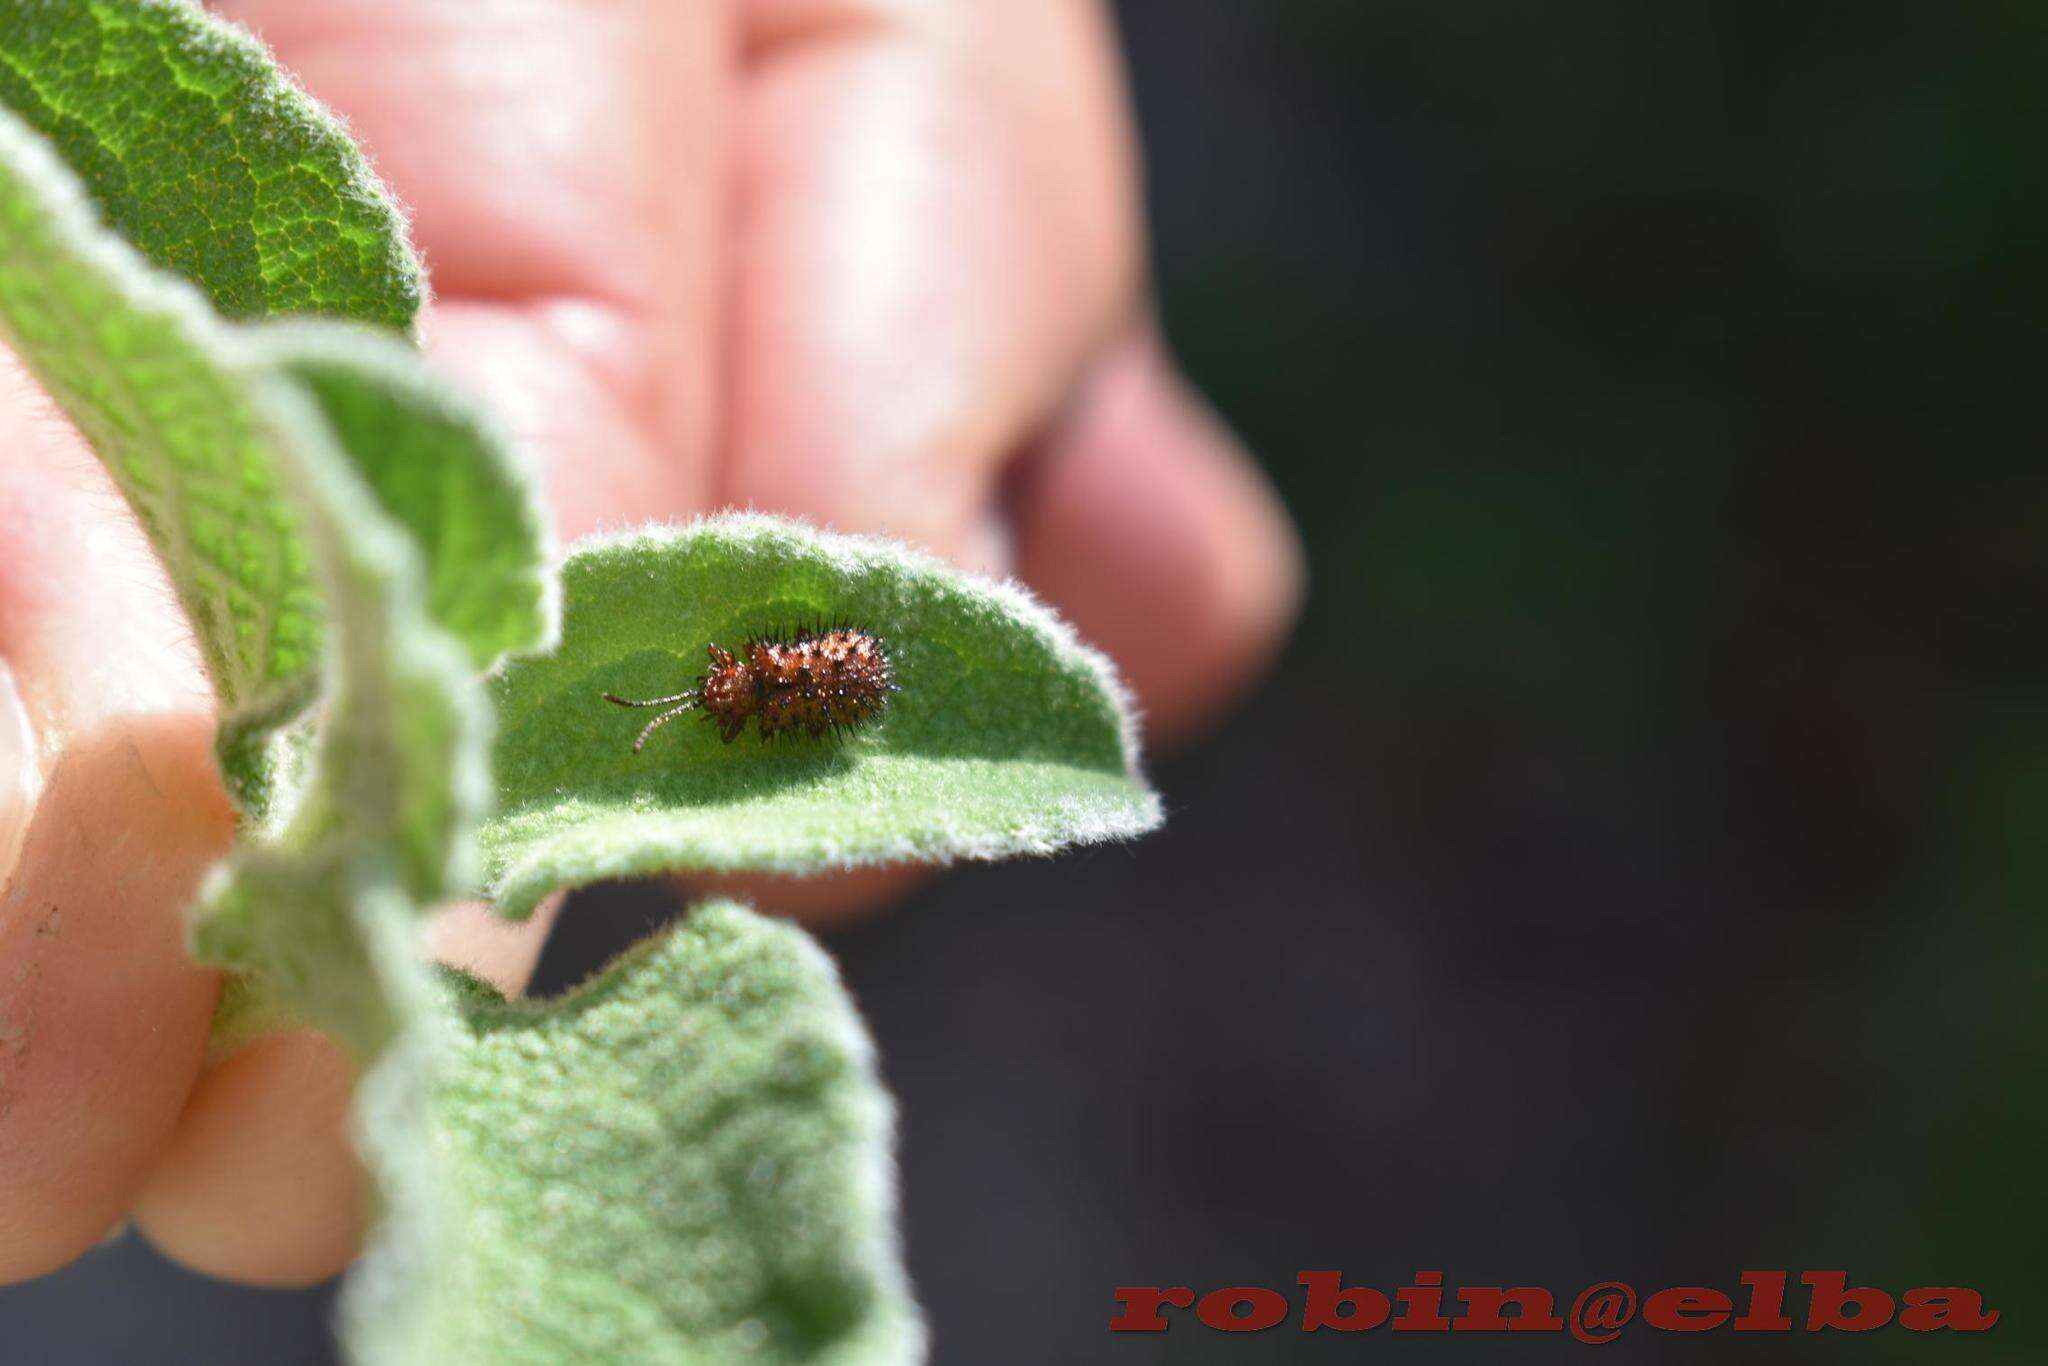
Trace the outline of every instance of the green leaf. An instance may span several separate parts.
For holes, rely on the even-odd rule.
[[[970,578],[890,542],[817,533],[789,521],[745,514],[576,545],[563,568],[564,632],[554,653],[509,661],[497,681],[499,810],[480,832],[490,891],[506,914],[522,915],[555,887],[674,869],[807,871],[895,861],[999,857],[1137,835],[1160,824],[1160,805],[1139,774],[1129,706],[1107,663],[1019,588]],[[843,739],[785,738],[762,745],[752,727],[729,746],[710,727],[679,719],[635,755],[632,741],[650,713],[616,709],[601,696],[660,697],[684,691],[704,672],[707,643],[732,647],[781,625],[846,619],[877,636],[887,650],[899,689],[881,720]]]
[[[555,581],[548,562],[548,535],[532,481],[484,415],[426,373],[413,349],[367,330],[288,323],[261,329],[265,358],[284,369],[317,403],[326,426],[386,511],[408,532],[425,556],[426,608],[435,623],[465,645],[478,672],[491,668],[502,655],[545,647],[555,632]]]
[[[639,945],[578,991],[558,1000],[506,1002],[479,984],[462,988],[462,1024],[446,1048],[430,1103],[431,1142],[387,1160],[412,1163],[417,1177],[400,1185],[435,1201],[440,1222],[418,1265],[372,1265],[344,1307],[349,1336],[363,1360],[445,1366],[627,1361],[694,1366],[744,1362],[778,1366],[905,1362],[919,1357],[922,1334],[895,1256],[889,1104],[875,1077],[870,1045],[827,957],[803,933],[726,904],[700,906],[679,928]]]
[[[33,134],[0,110],[0,328],[112,471],[163,559],[193,626],[222,707],[223,769],[244,806],[260,817],[273,808],[276,754],[269,735],[312,699],[322,626],[321,596],[279,472],[293,457],[255,391],[287,371],[316,402],[324,428],[392,514],[430,555],[428,602],[484,666],[505,650],[538,647],[552,632],[552,603],[545,586],[545,537],[525,482],[502,442],[467,408],[426,377],[415,354],[401,343],[349,325],[307,322],[248,329],[223,324],[190,292],[152,270],[98,225],[76,182]]]
[[[184,0],[20,0],[0,7],[0,101],[48,138],[86,185],[112,225],[149,260],[199,286],[221,314],[238,320],[307,311],[399,328],[409,328],[421,301],[421,275],[401,218],[340,124],[291,84],[254,39]]]
[[[488,715],[468,658],[426,614],[424,570],[415,541],[384,510],[320,421],[321,410],[281,371],[261,387],[260,400],[288,439],[281,444],[332,616],[324,707],[303,776],[277,829],[249,831],[208,883],[194,924],[192,950],[202,960],[256,975],[261,988],[368,1059],[376,1055],[400,1023],[370,956],[371,931],[360,922],[366,905],[432,903],[472,879],[470,834],[487,799]]]

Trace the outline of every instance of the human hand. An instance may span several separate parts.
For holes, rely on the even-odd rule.
[[[745,504],[918,542],[973,569],[1020,576],[1119,662],[1159,739],[1187,733],[1246,684],[1292,615],[1301,576],[1292,531],[1251,464],[1174,375],[1145,313],[1137,174],[1111,36],[1097,0],[587,0],[235,0],[218,8],[258,31],[311,90],[345,115],[408,208],[439,294],[423,325],[433,362],[483,395],[535,452],[564,541],[601,527]],[[167,1253],[213,1274],[280,1284],[339,1271],[360,1236],[358,1175],[345,1135],[349,1066],[324,1038],[281,1034],[201,1069],[218,979],[185,959],[178,913],[231,836],[232,817],[211,761],[211,699],[173,599],[111,486],[16,370],[0,388],[0,649],[20,705],[0,692],[0,949],[0,1280],[36,1275],[71,1260],[128,1212]],[[547,920],[506,928],[472,907],[441,918],[438,950],[513,990],[529,975]],[[892,885],[886,873],[818,887],[762,887],[785,906],[824,909]]]

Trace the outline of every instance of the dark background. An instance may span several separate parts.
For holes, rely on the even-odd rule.
[[[2048,244],[2043,152],[2048,11],[2025,4],[1408,0],[1133,0],[1122,7],[1149,154],[1163,312],[1187,366],[1267,462],[1307,535],[1314,581],[1310,611],[1282,670],[1215,739],[1158,765],[1172,824],[1133,848],[954,874],[890,915],[829,936],[871,1021],[902,1110],[909,1255],[943,1364],[1580,1358],[1570,1340],[1106,1333],[1116,1283],[1277,1285],[1310,1266],[1390,1290],[1424,1267],[1466,1284],[1734,1284],[1742,1267],[1839,1268],[1875,1286],[1975,1285],[2006,1317],[1989,1335],[1681,1339],[1637,1328],[1599,1361],[2041,1361],[2041,1324],[2043,892],[2048,889],[2048,483],[2040,377]],[[0,1362],[325,1362],[328,1292],[256,1293],[185,1276],[129,1240],[41,1283],[0,1291]],[[647,890],[581,896],[543,970],[559,986],[668,910]]]

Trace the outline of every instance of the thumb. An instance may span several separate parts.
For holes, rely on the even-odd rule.
[[[218,984],[185,957],[181,911],[230,837],[232,816],[211,757],[212,699],[163,574],[104,474],[4,352],[0,354],[0,607],[0,1153],[0,1282],[26,1278],[60,1267],[97,1241],[124,1214],[176,1122],[201,1062]]]

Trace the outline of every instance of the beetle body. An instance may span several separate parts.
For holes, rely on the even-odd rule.
[[[813,738],[858,727],[880,716],[895,688],[886,651],[876,636],[852,626],[801,632],[782,638],[751,638],[737,655],[715,644],[706,646],[711,668],[691,690],[664,698],[630,700],[607,693],[606,699],[620,706],[669,708],[643,728],[632,749],[637,754],[660,726],[685,711],[700,710],[728,745],[739,736],[749,718],[755,718],[763,741],[797,730]]]

